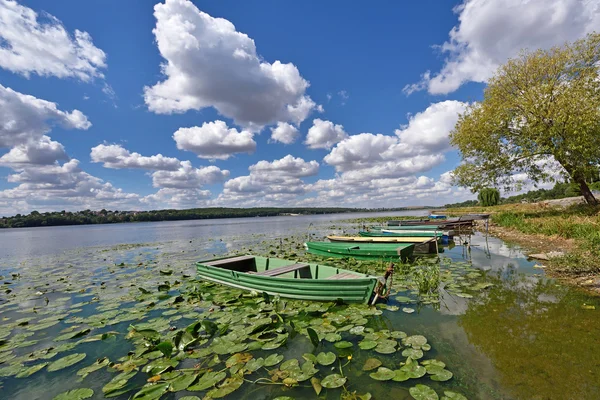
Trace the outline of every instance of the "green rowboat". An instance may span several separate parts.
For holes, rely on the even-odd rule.
[[[197,272],[200,279],[225,285],[244,290],[262,292],[287,298],[318,301],[335,301],[340,299],[346,302],[362,303],[367,304],[371,297],[377,281],[376,277],[325,265],[308,263],[299,263],[287,260],[248,255],[201,261],[197,263]]]
[[[386,259],[387,260],[406,260],[411,256],[414,250],[414,244],[410,243],[358,243],[336,242],[308,242],[304,244],[309,253],[330,257],[351,257],[362,260]]]

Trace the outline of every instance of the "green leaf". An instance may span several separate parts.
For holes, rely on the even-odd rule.
[[[315,377],[312,377],[310,381],[313,388],[317,396],[319,396],[322,390],[321,380]]]
[[[171,342],[165,341],[160,343],[155,347],[166,357],[169,359],[173,351],[173,346]]]
[[[395,372],[394,371],[384,367],[379,367],[377,371],[377,372],[372,373],[371,372],[369,376],[374,379],[380,381],[385,381],[390,380],[395,376]]]
[[[365,350],[369,350],[374,348],[378,346],[378,343],[375,341],[368,340],[364,340],[360,342],[359,341],[358,345],[360,349]]]
[[[195,382],[198,377],[198,373],[185,372],[181,375],[169,381],[170,385],[168,389],[171,392],[175,392],[187,389],[190,386]]]
[[[323,387],[324,387],[328,389],[333,389],[338,388],[342,386],[346,383],[347,380],[348,379],[338,374],[332,374],[327,376],[321,381],[322,388]]]
[[[137,374],[137,371],[132,371],[130,372],[124,372],[112,378],[108,383],[103,386],[102,391],[106,396],[121,389],[123,389],[130,379]]]
[[[345,341],[335,342],[334,347],[335,347],[339,349],[344,349],[353,347],[353,345],[351,342]]]
[[[320,342],[318,335],[314,329],[309,327],[307,330],[308,335],[314,347],[318,347]]]
[[[158,399],[165,393],[166,393],[169,387],[169,383],[159,383],[157,384],[149,384],[145,385],[142,389],[133,396],[132,399],[145,400],[153,400]]]
[[[468,398],[463,395],[455,392],[449,391],[444,391],[444,395],[442,398],[442,400],[468,400],[466,399]]]
[[[268,367],[274,366],[280,363],[284,358],[284,356],[283,355],[279,355],[276,353],[274,353],[270,355],[265,359],[265,366]]]
[[[93,396],[94,392],[92,389],[86,388],[76,389],[67,391],[60,394],[54,397],[53,400],[82,400],[87,399]]]
[[[436,381],[445,381],[450,380],[453,376],[452,372],[449,371],[444,369],[442,369],[433,374],[430,376],[431,380]]]
[[[418,349],[411,348],[407,348],[402,351],[402,355],[405,357],[409,357],[416,360],[422,358],[424,354],[422,350]]]
[[[49,362],[45,362],[43,363],[37,364],[23,370],[16,375],[16,378],[25,378],[39,371],[49,364],[47,363]]]
[[[328,352],[326,353],[322,352],[317,355],[316,360],[320,365],[327,366],[333,364],[337,358],[335,354],[332,352]]]
[[[381,366],[382,364],[383,363],[379,360],[374,358],[371,358],[367,359],[362,369],[364,371],[370,371]]]
[[[218,328],[217,324],[214,323],[214,322],[206,320],[202,320],[202,325],[209,336],[212,336],[217,332]]]
[[[70,355],[69,355],[59,359],[48,365],[47,370],[49,372],[54,372],[73,365],[81,361],[86,357],[86,353],[75,353]]]
[[[108,358],[104,357],[95,361],[92,365],[83,368],[79,370],[76,374],[84,379],[86,377],[91,373],[100,369],[103,367],[108,366],[110,362]]]
[[[207,393],[207,398],[221,398],[226,396],[237,390],[240,386],[241,387],[244,381],[242,377],[236,376],[228,378],[218,387],[212,390]]]
[[[205,390],[215,385],[227,377],[226,372],[210,372],[206,372],[206,373],[200,377],[199,381],[194,385],[188,387],[187,390],[190,391],[200,391]]]
[[[13,364],[11,365],[6,367],[0,368],[0,377],[7,377],[12,376],[17,374],[23,369],[23,365],[21,364]]]
[[[415,387],[411,387],[409,390],[410,395],[416,400],[437,400],[440,398],[435,391],[429,387],[418,383]]]
[[[265,365],[265,361],[266,360],[261,357],[256,359],[252,359],[246,363],[245,368],[247,370],[251,372],[257,371],[259,369]]]

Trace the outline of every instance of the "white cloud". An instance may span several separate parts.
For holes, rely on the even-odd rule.
[[[166,79],[145,90],[145,101],[151,111],[158,113],[179,113],[213,107],[222,115],[249,129],[259,130],[265,125],[279,121],[290,121],[296,123],[302,122],[317,105],[304,93],[310,84],[302,77],[294,64],[277,61],[270,63],[263,60],[257,53],[254,41],[247,35],[237,31],[234,25],[226,19],[213,17],[199,10],[190,0],[167,0],[156,5],[154,14],[157,22],[154,32],[160,54],[166,61],[161,67]]]
[[[309,130],[306,139],[304,143],[311,149],[328,149],[343,140],[348,136],[342,125],[336,125],[329,121],[318,119],[313,119],[313,125]]]
[[[224,160],[236,153],[253,153],[256,149],[256,143],[251,132],[245,130],[239,131],[234,128],[228,128],[227,124],[223,121],[218,120],[213,122],[205,122],[201,127],[181,128],[174,133],[173,137],[176,142],[178,149],[190,151],[194,153],[200,158],[213,159],[220,159]]]
[[[319,169],[319,163],[314,160],[308,162],[298,157],[298,158],[288,155],[281,159],[270,162],[263,160],[259,161],[258,163],[249,167],[250,174],[281,175],[286,175],[296,177],[302,177],[313,176],[317,174]]]
[[[346,171],[368,167],[375,163],[384,161],[383,154],[392,146],[398,142],[398,138],[379,134],[364,133],[353,135],[345,139],[336,146],[331,151],[324,159],[326,163],[335,167],[337,171]]]
[[[174,208],[179,209],[193,208],[207,206],[207,201],[211,198],[211,194],[210,190],[186,189],[164,188],[159,190],[155,193],[144,197],[141,200],[142,203],[154,209]]]
[[[454,128],[458,120],[459,114],[465,111],[467,103],[451,100],[432,104],[425,110],[410,117],[408,125],[395,131],[402,144],[408,146],[413,154],[416,151],[427,154],[434,152],[440,152],[449,150],[449,134]]]
[[[211,184],[224,181],[231,173],[227,170],[222,170],[215,166],[211,166],[199,168],[193,168],[191,162],[187,161],[183,161],[180,168],[175,171],[157,171],[152,174],[153,186],[157,187],[181,189],[198,188],[206,184]]]
[[[69,157],[66,153],[62,144],[56,141],[52,141],[49,137],[44,135],[37,140],[31,140],[23,144],[19,144],[14,147],[7,153],[0,157],[0,165],[5,165],[10,166],[14,164],[29,164],[48,165],[53,164],[59,160],[69,160]]]
[[[286,144],[291,144],[296,141],[300,134],[298,129],[292,125],[284,122],[278,122],[276,127],[271,127],[271,141],[280,142]]]
[[[67,129],[88,129],[91,125],[86,116],[78,110],[74,110],[70,113],[58,110],[57,104],[20,93],[0,85],[0,148],[4,148],[36,142],[44,135],[50,131],[52,125],[56,124]]]
[[[156,170],[164,170],[175,171],[179,169],[181,165],[181,161],[176,158],[166,157],[160,154],[151,156],[144,156],[135,152],[132,153],[120,145],[114,144],[109,145],[101,144],[91,149],[91,156],[92,162],[98,163],[102,163],[105,168],[119,169],[130,168]]]
[[[101,50],[94,46],[91,36],[86,32],[75,30],[74,35],[67,32],[61,22],[51,15],[44,15],[43,20],[31,9],[11,0],[0,0],[0,67],[28,77],[33,73],[43,76],[55,76],[60,78],[73,77],[84,81],[88,81],[95,77],[104,77],[99,70],[106,67],[106,54]]]
[[[454,91],[467,82],[486,82],[498,67],[510,58],[517,56],[520,50],[525,48],[532,50],[560,45],[567,41],[574,41],[595,30],[600,26],[600,7],[597,0],[557,0],[535,1],[511,0],[466,0],[454,10],[458,14],[459,24],[449,32],[449,40],[440,46],[440,50],[448,55],[440,72],[432,75],[427,71],[419,83],[405,86],[404,90],[407,94],[427,88],[430,94],[446,94]]]

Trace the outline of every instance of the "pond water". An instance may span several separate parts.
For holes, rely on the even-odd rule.
[[[278,352],[287,360],[297,358],[302,365],[304,353],[334,352],[341,359],[330,365],[316,367],[318,379],[342,371],[347,381],[343,389],[323,389],[319,398],[354,398],[368,392],[375,398],[410,399],[409,389],[420,383],[429,386],[442,397],[445,391],[457,392],[471,399],[600,399],[600,300],[550,280],[518,248],[479,233],[455,238],[455,245],[444,249],[442,272],[453,277],[442,285],[433,301],[414,301],[415,292],[401,286],[387,304],[371,310],[366,307],[286,305],[273,306],[285,321],[272,336],[293,324],[299,332],[310,325],[324,335],[323,326],[338,326],[315,350],[306,334],[286,334],[286,341],[277,347],[249,350],[245,344],[253,341],[246,336],[236,343],[232,332],[249,318],[235,290],[201,287],[202,294],[196,302],[190,300],[199,288],[185,281],[193,279],[195,261],[227,253],[250,252],[292,256],[302,256],[301,242],[307,239],[320,240],[327,234],[356,233],[359,224],[343,222],[350,218],[378,216],[421,215],[426,212],[405,212],[211,220],[3,230],[0,234],[0,399],[51,399],[68,390],[87,387],[94,392],[91,398],[104,398],[103,389],[113,398],[130,399],[155,373],[138,372],[140,337],[126,337],[132,324],[141,331],[143,322],[160,332],[163,338],[199,319],[214,317],[227,340],[257,358]],[[367,358],[376,358],[391,370],[408,360],[405,351],[426,353],[415,360],[435,359],[444,363],[454,376],[448,381],[435,381],[430,374],[403,381],[378,381],[362,370]],[[357,345],[364,337],[340,326],[342,319],[355,328],[363,326],[375,332],[405,332],[409,337],[424,336],[430,349],[407,345],[397,334],[398,352],[365,350]],[[227,397],[240,399],[317,398],[308,379],[295,387],[246,383]],[[176,368],[192,370],[205,362],[217,372],[231,355],[217,350],[220,361],[191,349]],[[208,390],[167,392],[162,380],[176,378],[165,373],[154,388],[165,388],[162,398],[177,399],[186,396],[206,397]],[[117,364],[113,369],[101,365],[86,378],[77,372],[104,357]],[[106,390],[108,384],[121,370],[130,375],[118,390]],[[264,368],[243,377],[249,381],[270,377]],[[256,308],[272,306],[263,302],[247,299]],[[55,362],[73,354],[61,370]],[[348,349],[339,348],[340,338],[353,345]],[[157,398],[162,390],[139,398]],[[228,376],[233,376],[232,368],[228,361]],[[454,289],[471,278],[469,285]]]

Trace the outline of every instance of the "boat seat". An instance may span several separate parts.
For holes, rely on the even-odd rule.
[[[343,272],[338,274],[325,278],[328,280],[349,279],[357,279],[362,278],[361,276],[351,273],[347,272]]]
[[[281,267],[280,267],[256,273],[253,275],[266,276],[276,276],[291,272],[305,269],[310,267],[308,264],[299,263]]]
[[[221,265],[250,260],[254,259],[254,256],[248,255],[244,255],[246,256],[241,256],[229,258],[202,263],[202,264],[210,266],[217,266]]]

